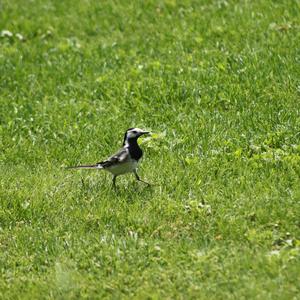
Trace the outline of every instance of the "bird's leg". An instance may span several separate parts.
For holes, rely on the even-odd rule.
[[[118,176],[114,175],[112,180],[113,184],[113,187],[116,188],[116,177]]]
[[[81,178],[82,187],[85,188],[85,183],[83,178]]]
[[[152,185],[147,182],[140,179],[139,175],[138,175],[136,170],[133,171],[137,180],[146,184],[149,186]]]

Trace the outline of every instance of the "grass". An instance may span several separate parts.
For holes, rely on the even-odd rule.
[[[290,299],[299,299],[300,289],[300,142],[300,67],[300,1],[83,1],[2,0],[0,4],[0,149],[0,299]],[[103,172],[81,171],[66,171],[63,167],[80,163],[93,163],[106,157],[119,148],[125,130],[133,125],[155,132],[153,139],[141,141],[146,156],[139,171],[142,178],[156,184],[151,189],[137,182],[130,175],[119,178],[117,193],[111,189],[111,176]]]

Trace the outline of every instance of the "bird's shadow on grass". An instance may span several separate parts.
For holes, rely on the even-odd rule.
[[[117,200],[128,202],[142,201],[146,201],[152,198],[155,191],[156,186],[152,184],[148,185],[142,182],[134,181],[124,181],[120,182],[114,187],[109,179],[107,178],[100,180],[97,178],[85,177],[81,177],[78,183],[79,187],[78,185],[81,194],[86,196],[91,195],[100,194],[104,193],[113,197]]]
[[[138,201],[146,201],[152,198],[153,195],[155,191],[155,186],[151,185],[148,185],[141,182],[130,182],[127,184],[120,184],[116,187],[111,187],[111,191],[116,197],[116,199],[130,203],[132,203]]]
[[[80,194],[85,195],[94,195],[102,193],[109,190],[109,186],[108,185],[107,180],[99,180],[99,178],[91,177],[85,177],[81,176],[79,180],[77,182],[77,187],[79,191]]]

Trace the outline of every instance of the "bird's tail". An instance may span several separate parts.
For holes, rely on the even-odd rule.
[[[65,168],[68,169],[102,169],[103,167],[99,164],[96,164],[92,165],[86,165],[72,166]]]

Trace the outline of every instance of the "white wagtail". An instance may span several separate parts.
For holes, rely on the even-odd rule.
[[[140,179],[137,173],[137,168],[139,160],[142,158],[143,154],[142,150],[137,143],[137,139],[141,136],[150,132],[137,128],[129,128],[125,133],[123,143],[123,147],[115,154],[111,156],[106,160],[97,163],[92,165],[83,165],[68,167],[68,169],[103,169],[109,171],[113,176],[113,185],[115,188],[116,178],[117,176],[131,172],[135,174],[136,179],[149,185],[150,184]]]

